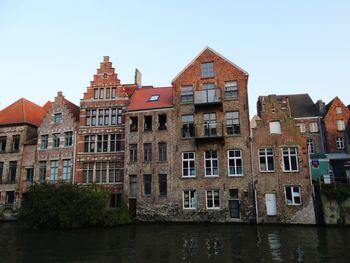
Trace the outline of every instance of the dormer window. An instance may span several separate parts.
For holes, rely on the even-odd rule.
[[[202,78],[213,78],[214,76],[214,62],[210,62],[206,63],[202,63],[201,66],[201,72]]]
[[[55,113],[54,116],[54,123],[56,124],[60,124],[62,121],[62,113]]]
[[[149,101],[158,101],[160,96],[161,95],[157,94],[155,95],[151,95],[149,99]]]

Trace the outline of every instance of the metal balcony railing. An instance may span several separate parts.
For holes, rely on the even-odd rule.
[[[222,103],[221,93],[221,89],[207,89],[209,90],[205,90],[195,91],[194,96],[194,103],[195,105],[206,104],[218,104]]]
[[[195,138],[203,139],[208,138],[223,138],[224,135],[223,130],[223,125],[222,123],[212,122],[208,123],[196,124],[195,129]]]

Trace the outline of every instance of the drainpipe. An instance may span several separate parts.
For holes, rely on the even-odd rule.
[[[310,186],[312,190],[312,197],[314,206],[314,210],[316,223],[317,224],[319,220],[318,219],[318,213],[316,200],[315,191],[312,180],[312,173],[311,164],[312,166],[311,159],[310,147],[309,145],[307,150],[308,152],[308,160],[309,172],[310,182]]]
[[[324,139],[323,135],[324,137],[323,128],[321,122],[321,117],[318,118],[319,122],[320,132],[321,139],[320,137],[321,141],[322,152],[325,153],[324,143]]]
[[[253,139],[251,135],[249,138],[250,157],[250,164],[252,181],[252,185],[254,197],[254,202],[256,217],[256,224],[259,224],[258,208],[257,197],[256,189],[255,178],[254,172],[253,157]]]
[[[72,170],[72,184],[76,183],[75,182],[75,170],[76,164],[75,166],[76,160],[76,151],[77,139],[76,141],[77,137],[77,129],[75,129],[74,134],[74,140],[73,153]]]

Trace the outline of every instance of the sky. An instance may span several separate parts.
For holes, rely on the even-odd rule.
[[[142,85],[169,86],[172,80],[204,47],[209,46],[245,70],[249,73],[248,87],[250,111],[252,117],[256,112],[256,103],[258,95],[308,93],[315,102],[319,99],[328,102],[337,95],[346,105],[350,104],[350,85],[348,79],[350,75],[350,1],[330,0],[288,0],[282,1],[262,0],[223,0],[211,1],[205,0],[149,1],[87,1],[70,0],[50,1],[34,1],[0,0],[0,110],[22,97],[42,105],[48,100],[53,100],[58,91],[62,91],[67,99],[78,105],[104,56],[109,55],[122,83],[133,83],[135,67],[142,71]]]

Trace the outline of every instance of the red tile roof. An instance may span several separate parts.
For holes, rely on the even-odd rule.
[[[161,108],[172,107],[173,105],[173,92],[172,87],[152,88],[146,87],[148,88],[142,88],[135,90],[130,103],[128,106],[128,111],[133,111],[151,109],[156,109]],[[149,100],[152,95],[159,95],[159,99],[155,101],[149,101]]]
[[[44,108],[28,100],[22,98],[0,111],[0,125],[5,125],[22,124],[24,123],[33,125],[37,127],[39,126],[43,119],[45,112]]]

